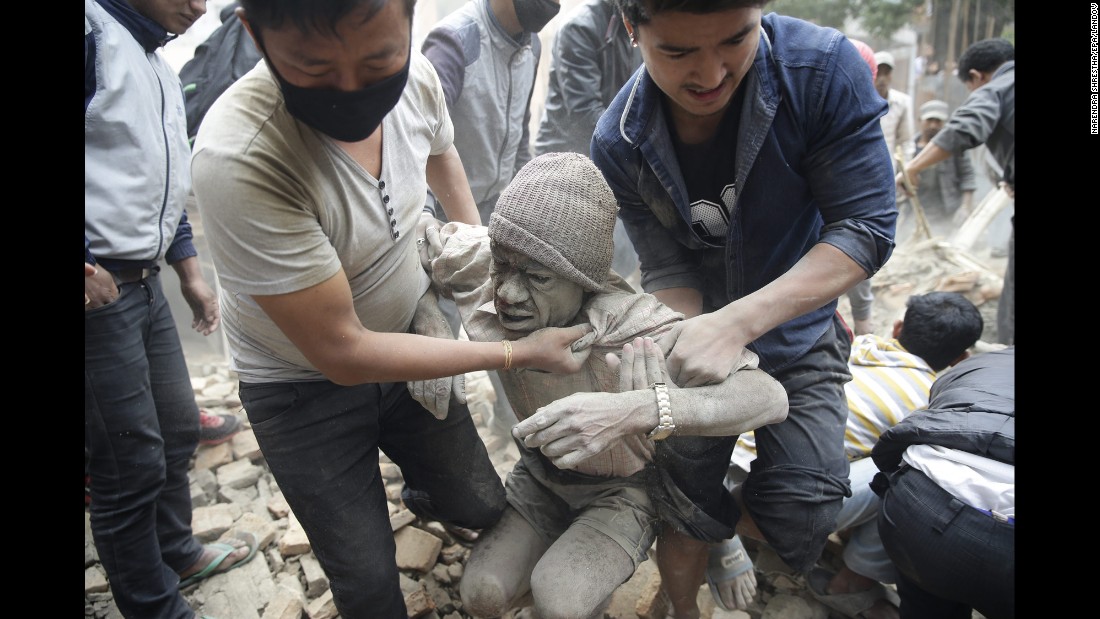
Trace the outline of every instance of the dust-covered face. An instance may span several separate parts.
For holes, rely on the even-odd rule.
[[[493,242],[491,246],[493,259],[490,274],[495,294],[494,302],[500,324],[506,329],[527,333],[546,327],[560,327],[569,325],[580,310],[585,292],[582,286],[560,275],[538,262],[525,255]]]

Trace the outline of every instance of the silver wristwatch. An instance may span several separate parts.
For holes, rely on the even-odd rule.
[[[671,412],[671,405],[667,385],[662,382],[656,382],[651,385],[654,391],[658,405],[659,423],[648,433],[647,438],[655,441],[662,440],[673,434],[676,428]]]

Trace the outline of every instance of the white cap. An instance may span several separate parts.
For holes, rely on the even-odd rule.
[[[921,121],[928,119],[938,119],[945,122],[949,117],[949,107],[947,103],[941,100],[931,100],[921,105],[919,112]]]
[[[889,52],[885,51],[882,51],[875,53],[874,58],[876,65],[887,65],[892,68],[895,68],[895,61],[894,56]]]

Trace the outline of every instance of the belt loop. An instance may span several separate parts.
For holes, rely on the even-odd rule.
[[[933,525],[933,529],[938,533],[942,533],[947,527],[959,514],[967,505],[945,491],[942,492],[950,497],[943,511],[940,512],[939,517]]]

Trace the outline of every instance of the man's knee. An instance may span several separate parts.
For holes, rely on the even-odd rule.
[[[484,529],[499,521],[507,504],[504,490],[498,479],[495,478],[472,488],[469,493],[454,496],[445,502],[436,502],[428,493],[406,487],[402,489],[402,500],[409,509],[419,517],[451,523],[465,528]]]
[[[499,617],[509,610],[509,606],[511,601],[503,581],[494,574],[490,573],[479,573],[467,571],[463,577],[459,593],[464,609],[473,616],[480,617]]]
[[[609,602],[609,598],[595,602],[581,598],[566,591],[556,591],[549,594],[540,595],[536,589],[534,597],[535,607],[540,619],[574,619],[598,616],[599,611]]]
[[[837,520],[847,488],[847,481],[824,477],[804,479],[795,482],[789,474],[750,476],[744,485],[742,499],[754,522],[770,545],[789,567],[800,573],[810,570],[821,555],[829,534],[836,530]]]

